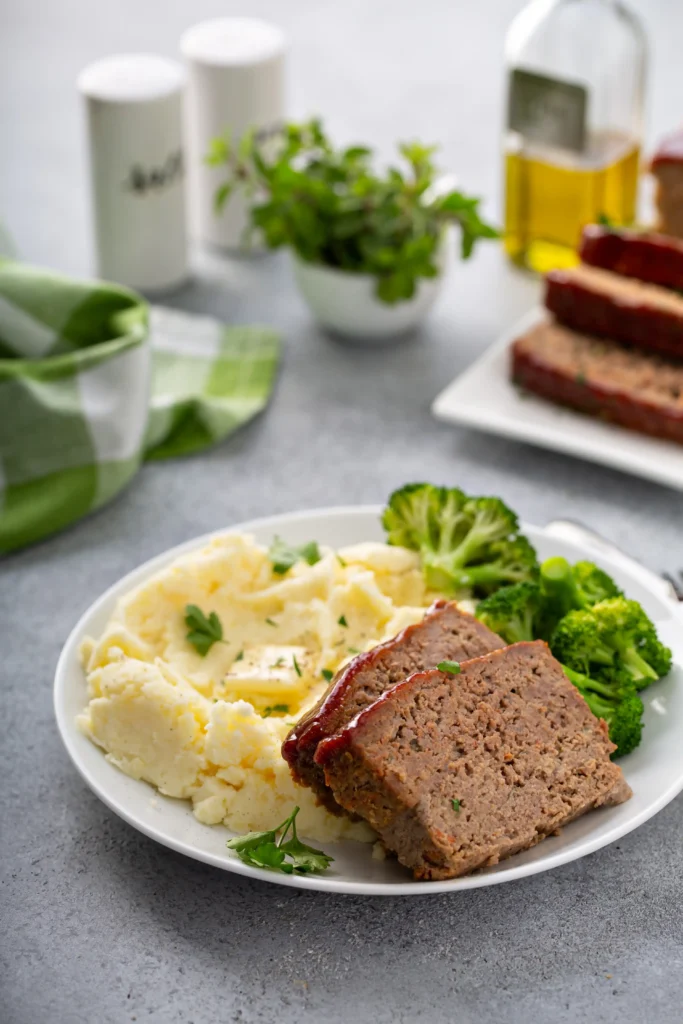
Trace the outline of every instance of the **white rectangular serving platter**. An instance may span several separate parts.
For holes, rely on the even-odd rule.
[[[535,309],[487,350],[477,361],[451,383],[434,401],[432,411],[437,419],[566,453],[678,489],[683,491],[683,447],[672,442],[652,438],[574,411],[522,392],[509,379],[509,348],[513,340],[528,330],[545,315],[541,309]]]

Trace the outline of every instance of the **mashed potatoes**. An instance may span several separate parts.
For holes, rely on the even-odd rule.
[[[89,701],[78,723],[116,766],[133,777],[147,781],[168,796],[191,799],[197,819],[207,824],[223,823],[236,832],[271,828],[286,817],[296,803],[300,808],[299,833],[324,842],[340,838],[373,839],[368,826],[337,817],[317,806],[311,792],[293,783],[279,746],[298,717],[320,697],[330,676],[343,662],[422,618],[428,599],[415,553],[373,542],[335,551],[323,548],[315,565],[299,562],[284,575],[275,575],[266,549],[249,536],[227,533],[202,550],[183,557],[122,599],[100,639],[84,641],[81,657],[87,674]],[[206,614],[216,612],[224,635],[203,657],[186,641],[185,607],[194,603]]]

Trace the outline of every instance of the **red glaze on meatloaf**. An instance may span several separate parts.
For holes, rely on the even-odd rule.
[[[683,291],[683,242],[668,235],[651,233],[641,233],[605,228],[598,225],[592,225],[584,229],[579,253],[583,263],[610,271],[623,276],[636,278],[644,282]]]
[[[433,667],[443,660],[464,660],[504,646],[504,641],[472,616],[460,610],[454,602],[439,600],[426,612],[423,621],[407,628],[387,642],[357,656],[338,673],[317,705],[295,725],[283,744],[282,753],[296,781],[313,789],[321,803],[333,813],[342,813],[325,781],[324,774],[314,759],[319,742],[340,730],[359,712],[389,688],[415,671]]]
[[[341,806],[366,819],[417,879],[447,879],[485,867],[533,845],[582,814],[601,805],[619,803],[632,795],[619,767],[609,759],[614,750],[604,721],[595,718],[543,641],[516,644],[461,664],[461,673],[453,675],[435,670],[415,674],[392,688],[362,712],[338,735],[321,742],[315,757]]]
[[[579,266],[570,269],[553,271],[546,275],[545,307],[562,323],[578,331],[611,339],[636,346],[647,351],[683,358],[683,296],[657,286],[626,278],[595,267]]]
[[[545,398],[636,431],[683,444],[683,365],[621,346],[617,343],[580,334],[549,321],[538,324],[513,344],[511,352],[511,375],[518,385]]]

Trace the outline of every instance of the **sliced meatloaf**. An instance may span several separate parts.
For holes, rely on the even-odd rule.
[[[606,723],[595,718],[543,641],[519,643],[462,664],[458,676],[434,670],[416,674],[391,689],[361,713],[341,733],[321,743],[315,757],[341,806],[365,818],[417,879],[447,879],[487,866],[529,847],[587,811],[604,804],[620,803],[631,795],[620,768],[609,759],[615,747],[609,740]]]
[[[622,346],[615,342],[590,337],[570,330],[551,321],[538,324],[513,344],[511,352],[511,375],[518,385],[545,398],[643,433],[683,444],[683,364]]]
[[[282,753],[296,781],[313,789],[322,804],[335,813],[342,813],[325,781],[323,771],[313,760],[319,741],[339,731],[358,713],[391,686],[416,671],[434,667],[442,660],[464,660],[504,646],[504,641],[472,616],[460,610],[455,603],[439,600],[429,610],[421,622],[404,630],[391,640],[353,659],[338,673],[317,705],[297,723],[283,744]]]
[[[645,350],[676,357],[683,358],[683,296],[655,285],[647,284],[596,267],[578,266],[567,270],[555,270],[546,275],[546,289],[545,304],[560,322],[576,330],[634,345]]]
[[[683,291],[683,241],[663,234],[630,232],[623,230],[617,231],[596,225],[592,225],[584,229],[579,252],[583,263],[611,271],[617,274],[660,286]]]

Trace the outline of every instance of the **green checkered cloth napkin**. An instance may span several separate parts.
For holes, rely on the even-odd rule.
[[[78,281],[7,260],[0,262],[0,553],[20,548],[69,525],[114,497],[131,480],[144,460],[190,454],[223,439],[262,410],[269,400],[277,369],[280,348],[276,333],[265,327],[228,327],[213,319],[146,305],[137,294],[115,285]]]

